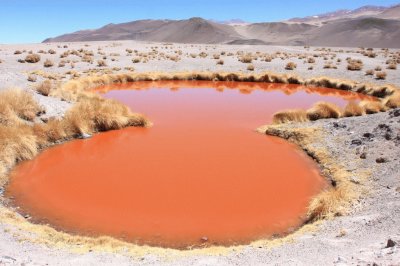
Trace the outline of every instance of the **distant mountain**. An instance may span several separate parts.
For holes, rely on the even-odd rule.
[[[390,7],[366,6],[353,10],[342,10],[304,18],[297,18],[282,22],[248,23],[238,19],[217,22],[200,18],[192,18],[185,20],[141,20],[118,24],[109,24],[101,28],[92,30],[84,30],[47,39],[43,42],[63,42],[121,40],[132,40],[164,42],[190,43],[252,45],[272,44],[279,45],[311,45],[352,47],[357,46],[400,48],[400,5]]]
[[[343,19],[352,19],[361,17],[366,16],[372,17],[378,16],[389,9],[389,7],[377,6],[367,5],[369,6],[364,6],[354,10],[343,9],[332,12],[310,16],[302,18],[296,18],[290,19],[286,22],[305,23],[319,25],[326,22],[334,20]]]

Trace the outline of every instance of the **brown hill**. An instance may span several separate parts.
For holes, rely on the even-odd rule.
[[[43,42],[59,42],[129,40],[151,41],[158,42],[193,43],[215,44],[220,43],[244,45],[260,45],[264,44],[283,45],[302,45],[356,47],[358,46],[400,48],[400,5],[388,8],[368,6],[351,11],[342,10],[325,14],[318,17],[320,23],[315,23],[315,16],[302,19],[295,19],[284,22],[262,23],[220,23],[199,18],[193,18],[185,20],[142,20],[118,24],[110,24],[95,30],[84,30],[47,39]]]

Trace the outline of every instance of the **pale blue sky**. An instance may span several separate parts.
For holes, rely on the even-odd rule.
[[[47,38],[83,29],[97,28],[109,23],[115,23],[126,22],[139,19],[184,19],[197,16],[208,19],[223,20],[238,18],[251,22],[277,21],[295,17],[301,17],[341,9],[353,9],[365,5],[380,5],[387,6],[397,4],[400,0],[383,0],[379,1],[357,0],[350,1],[346,0],[324,1],[308,0],[280,0],[276,1],[260,0],[248,0],[244,1],[230,0],[157,0],[138,1],[134,0],[16,0],[0,0],[0,43],[25,43],[40,42]]]

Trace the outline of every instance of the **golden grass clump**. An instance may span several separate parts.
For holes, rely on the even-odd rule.
[[[39,62],[41,58],[40,55],[36,54],[30,54],[26,56],[24,61],[30,63],[35,63]]]
[[[288,62],[285,67],[286,70],[293,70],[297,68],[297,64],[296,64],[293,62]]]
[[[347,182],[342,182],[344,183],[332,188],[321,193],[316,197],[312,199],[308,208],[307,216],[309,221],[314,221],[329,217],[343,215],[342,211],[344,203],[350,201],[352,197],[355,197],[355,193],[351,192],[350,187]]]
[[[43,111],[37,102],[36,102],[31,94],[25,91],[18,89],[11,89],[0,92],[0,122],[3,124],[8,124],[13,121],[15,117],[25,120],[29,121],[33,121],[37,114]]]
[[[362,61],[360,60],[349,60],[348,63],[347,69],[351,71],[360,71],[362,69],[363,65]]]
[[[361,116],[364,114],[364,110],[360,105],[353,101],[350,101],[345,107],[344,109],[343,116],[346,117]]]
[[[75,133],[80,134],[90,134],[95,132],[119,129],[129,126],[146,126],[147,122],[143,116],[131,113],[128,107],[114,100],[97,97],[92,97],[77,103],[65,114],[65,119]]]
[[[253,64],[249,64],[247,67],[247,70],[250,71],[254,71],[255,68]]]
[[[280,111],[274,114],[273,117],[273,124],[281,124],[291,122],[304,122],[309,121],[306,111],[301,109],[295,109],[291,110],[288,110]]]
[[[40,94],[44,96],[48,96],[50,93],[52,89],[52,84],[50,80],[45,80],[45,81],[40,84],[40,85],[36,87],[36,91]]]
[[[338,118],[341,116],[341,112],[340,108],[336,105],[331,103],[325,102],[317,102],[313,107],[307,110],[307,116],[309,120],[313,121],[321,119],[334,118]]]
[[[386,107],[391,108],[399,108],[400,106],[400,92],[398,91],[395,92],[395,93],[388,97],[387,98],[385,104]]]
[[[385,80],[387,76],[387,73],[383,71],[379,71],[381,72],[377,72],[375,73],[376,79],[381,80]]]
[[[383,105],[381,101],[362,101],[360,104],[360,106],[364,109],[366,114],[374,114],[379,112],[383,112],[387,110],[386,109],[384,105]]]
[[[54,64],[51,60],[47,59],[46,59],[44,63],[44,67],[49,68],[47,67],[52,67]]]
[[[105,60],[98,60],[97,63],[98,68],[99,67],[103,67],[107,66],[107,64]]]
[[[15,165],[19,161],[28,160],[33,158],[38,152],[37,138],[33,133],[32,128],[27,125],[22,124],[17,126],[0,126],[0,166],[4,169],[8,169]]]

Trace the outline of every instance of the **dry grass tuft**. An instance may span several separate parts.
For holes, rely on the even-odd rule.
[[[30,63],[35,63],[39,62],[41,58],[40,59],[40,55],[36,54],[30,54],[26,56],[24,61]]]
[[[317,102],[313,107],[307,110],[307,116],[309,120],[313,121],[321,119],[334,118],[338,118],[341,116],[341,112],[340,108],[336,105],[331,103],[325,102]]]
[[[377,72],[375,73],[376,79],[381,80],[385,80],[387,76],[387,73],[383,71],[379,71],[381,72]]]
[[[363,65],[362,61],[360,60],[349,60],[348,63],[347,69],[351,71],[360,71],[362,69]]]
[[[74,133],[79,134],[85,133],[90,134],[95,132],[119,129],[130,126],[147,126],[147,120],[141,115],[131,113],[128,107],[114,100],[100,98],[98,97],[94,97],[92,98],[88,98],[74,105],[66,114],[65,119],[70,125]]]
[[[391,108],[399,108],[400,106],[400,92],[398,91],[397,90],[394,94],[388,97],[387,98],[385,104],[386,107]]]
[[[44,63],[44,67],[49,68],[47,67],[52,67],[54,64],[51,60],[47,59],[46,59]]]
[[[364,114],[364,110],[360,105],[353,101],[350,101],[346,106],[344,110],[343,115],[345,117],[361,116]]]
[[[306,111],[301,109],[295,109],[291,110],[288,110],[280,111],[274,114],[273,117],[273,124],[281,124],[291,122],[304,122],[309,121]]]
[[[382,102],[378,101],[362,101],[360,104],[360,106],[364,109],[366,114],[374,114],[379,112],[383,112],[387,110],[386,109]]]
[[[297,64],[296,64],[293,62],[288,62],[285,67],[286,70],[293,70],[297,68]]]
[[[49,80],[45,80],[45,81],[40,84],[40,85],[36,87],[36,91],[40,94],[46,96],[48,96],[50,93],[52,89],[52,82]]]
[[[97,65],[99,67],[103,67],[107,66],[107,64],[105,60],[98,60]]]
[[[0,92],[0,122],[3,124],[8,124],[13,123],[19,122],[15,120],[16,117],[25,120],[29,121],[33,121],[36,116],[43,111],[37,102],[36,102],[31,94],[25,91],[18,89],[11,89]]]

